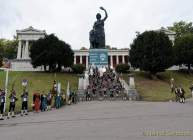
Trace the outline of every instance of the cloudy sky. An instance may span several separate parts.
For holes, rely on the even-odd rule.
[[[5,38],[12,39],[15,34],[17,29],[23,29],[32,26],[37,29],[46,30],[47,34],[53,33],[63,40],[71,45],[73,49],[78,49],[84,46],[88,48],[89,46],[89,32],[92,28],[95,18],[96,13],[100,12],[104,17],[104,13],[98,7],[103,6],[107,11],[109,16],[105,24],[106,40],[106,44],[113,47],[122,48],[129,47],[135,37],[135,32],[138,31],[142,32],[146,30],[151,30],[169,26],[174,22],[182,20],[186,21],[191,22],[193,21],[193,0],[0,0],[0,38]]]

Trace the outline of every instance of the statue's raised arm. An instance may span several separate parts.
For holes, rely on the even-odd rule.
[[[105,21],[108,17],[108,15],[106,9],[105,9],[102,7],[99,8],[105,12],[105,16],[104,19],[101,20]]]
[[[99,8],[105,12],[105,16],[102,20],[101,18],[101,14],[99,13],[96,14],[96,19],[98,19],[94,22],[93,29],[89,32],[90,48],[96,48],[94,49],[99,48],[97,49],[101,48],[105,48],[106,44],[105,46],[105,34],[104,27],[104,23],[108,16],[106,10],[102,7]]]

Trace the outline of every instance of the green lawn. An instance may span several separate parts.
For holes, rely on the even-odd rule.
[[[62,88],[62,90],[66,91],[67,83],[69,81],[71,89],[76,90],[78,85],[78,76],[74,74],[56,73],[57,74],[52,73],[34,72],[9,72],[9,78],[8,91],[8,95],[10,95],[10,90],[11,90],[13,86],[17,94],[18,99],[19,99],[16,104],[16,111],[20,110],[21,106],[21,100],[20,96],[22,93],[22,89],[23,89],[21,84],[23,79],[28,79],[29,83],[28,88],[30,101],[29,99],[29,106],[31,110],[32,96],[32,94],[35,92],[40,92],[45,91],[46,94],[51,88],[52,88],[54,79],[55,80],[61,82]],[[0,71],[0,88],[3,88],[4,90],[5,76],[6,73],[2,71]],[[7,110],[9,105],[10,104],[7,104]],[[8,101],[9,103],[9,98]]]
[[[170,90],[169,82],[171,77],[174,77],[175,81],[177,85],[182,85],[184,88],[186,92],[186,97],[190,97],[191,95],[189,88],[189,87],[193,82],[193,75],[187,74],[180,72],[172,71],[168,71],[159,74],[159,79],[154,80],[150,80],[145,72],[134,72],[135,78],[136,87],[143,100],[148,101],[165,101],[174,100],[175,98],[174,94],[171,93]],[[29,83],[28,89],[30,98],[29,103],[30,110],[31,110],[32,96],[33,92],[40,92],[45,91],[46,93],[51,89],[53,84],[53,80],[57,80],[57,81],[61,82],[63,91],[66,91],[67,83],[69,80],[71,89],[76,90],[78,85],[78,76],[74,74],[56,73],[57,74],[52,73],[34,72],[9,72],[9,73],[8,95],[10,94],[10,90],[11,90],[13,86],[17,93],[18,100],[16,104],[16,111],[19,111],[21,107],[21,100],[20,96],[22,92],[22,84],[21,86],[22,79],[28,79]],[[5,78],[5,72],[1,71],[0,72],[0,88],[4,88]],[[127,75],[124,75],[124,80],[128,81]],[[7,110],[9,106],[9,103],[7,105]],[[9,102],[9,98],[8,101]]]
[[[176,85],[180,85],[185,89],[186,93],[186,97],[190,97],[191,95],[189,88],[190,86],[193,82],[193,76],[192,74],[188,74],[176,71],[165,71],[167,72],[159,73],[159,78],[155,80],[153,80],[149,79],[148,74],[144,72],[135,72],[134,71],[136,88],[142,98],[142,100],[149,101],[164,101],[175,100],[175,96],[173,92],[172,94],[170,91],[170,80],[172,76],[175,80]],[[127,75],[124,75],[124,78],[127,82],[128,80],[128,79]]]

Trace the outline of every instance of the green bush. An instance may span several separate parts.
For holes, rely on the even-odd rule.
[[[80,74],[81,74],[85,71],[86,67],[84,65],[80,64],[74,64],[72,67],[72,69],[73,73]]]
[[[117,65],[115,69],[116,69],[116,72],[121,73],[128,73],[130,68],[131,67],[127,64],[121,64]]]

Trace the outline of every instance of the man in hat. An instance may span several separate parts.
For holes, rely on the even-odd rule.
[[[4,91],[0,89],[0,120],[4,120],[3,115],[4,111],[5,97],[5,92]]]
[[[185,90],[181,87],[183,86],[179,86],[180,99],[180,103],[185,103]]]
[[[24,88],[23,94],[21,96],[22,103],[21,116],[25,115],[23,114],[28,115],[28,93],[27,90],[26,92]]]
[[[10,116],[12,117],[15,117],[14,112],[15,108],[15,104],[17,100],[16,93],[14,89],[9,97],[10,101],[9,111],[8,113],[8,117],[7,117],[9,120]]]

